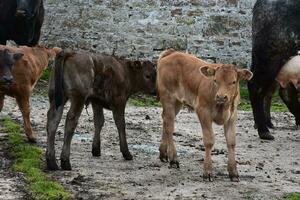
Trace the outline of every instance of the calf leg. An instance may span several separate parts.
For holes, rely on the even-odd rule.
[[[280,88],[279,94],[281,98],[284,102],[288,108],[291,113],[295,116],[297,126],[300,126],[300,93],[296,90],[294,86],[290,84],[287,88]]]
[[[228,170],[231,181],[234,181],[238,182],[239,180],[239,175],[237,169],[236,161],[235,156],[236,136],[236,113],[235,116],[227,122],[225,123],[224,128],[225,135],[227,144],[228,152]]]
[[[4,103],[4,95],[2,94],[0,94],[0,113],[2,111]]]
[[[197,113],[199,119],[202,127],[203,135],[203,140],[205,148],[204,170],[203,177],[204,180],[212,181],[213,180],[212,173],[212,161],[211,154],[212,150],[215,140],[215,138],[212,127],[212,120],[208,117],[210,116],[209,111],[203,110],[198,110]]]
[[[72,138],[74,134],[74,131],[76,127],[81,113],[84,106],[84,98],[80,97],[76,97],[71,100],[71,105],[70,109],[67,114],[65,126],[64,142],[63,144],[61,156],[61,168],[65,170],[71,170],[70,157],[70,147]]]
[[[179,163],[178,161],[176,148],[173,140],[174,126],[174,122],[176,114],[178,113],[180,109],[180,105],[176,106],[176,103],[174,103],[170,100],[167,100],[161,97],[161,101],[163,106],[163,111],[162,115],[163,121],[163,131],[162,138],[159,150],[160,150],[160,160],[164,162],[168,161],[169,159],[170,165],[171,167],[175,166],[175,167],[179,168]]]
[[[124,113],[125,109],[125,105],[121,104],[120,104],[114,108],[113,111],[113,117],[118,130],[119,136],[120,146],[120,150],[125,160],[132,160],[133,157],[128,149],[128,146],[126,137],[125,122],[125,118]]]
[[[95,132],[93,140],[92,149],[92,155],[95,156],[101,156],[101,142],[100,133],[104,123],[104,119],[103,110],[102,106],[94,102],[92,102],[93,111],[94,115],[94,122]]]
[[[25,134],[26,134],[29,141],[30,142],[36,142],[36,135],[32,130],[30,119],[30,110],[29,99],[29,95],[25,95],[23,96],[17,96],[16,101],[17,99],[17,102],[22,114],[24,122],[24,126]]]
[[[64,104],[59,107],[60,108],[55,109],[55,104],[53,100],[50,104],[51,104],[47,114],[47,143],[46,154],[47,168],[50,170],[57,170],[58,168],[56,161],[55,150],[55,139],[56,131],[57,129],[63,113]]]

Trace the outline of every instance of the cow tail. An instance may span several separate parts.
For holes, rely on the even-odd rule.
[[[159,57],[158,61],[165,57],[166,57],[174,53],[175,52],[177,51],[171,48],[168,49],[162,52],[159,56]]]
[[[62,51],[56,55],[54,72],[55,86],[55,92],[54,90],[55,98],[55,103],[56,109],[62,105],[63,104],[64,96],[63,80],[64,74],[64,68],[65,60],[70,56],[74,54],[66,50],[64,50]]]

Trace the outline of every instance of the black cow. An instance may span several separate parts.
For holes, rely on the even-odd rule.
[[[258,0],[253,9],[253,18],[252,25],[253,31],[252,68],[253,76],[252,80],[248,83],[248,87],[256,126],[261,139],[273,140],[274,138],[270,133],[268,127],[273,128],[270,116],[271,95],[278,85],[275,80],[279,72],[291,57],[295,56],[300,48],[300,0]],[[296,125],[300,125],[300,110],[299,93],[294,86],[294,85],[290,84],[285,88],[280,88],[280,95],[284,102],[296,119]]]
[[[7,40],[14,40],[18,45],[22,45],[33,46],[37,45],[40,37],[41,28],[43,23],[44,17],[44,11],[43,0],[0,0],[0,44],[5,45]]]

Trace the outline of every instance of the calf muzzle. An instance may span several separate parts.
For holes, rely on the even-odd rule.
[[[215,100],[216,98],[216,103],[222,105],[220,104],[225,104],[228,100],[228,96],[226,95],[221,95],[217,94]]]

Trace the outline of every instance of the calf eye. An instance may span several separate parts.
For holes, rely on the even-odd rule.
[[[217,84],[217,82],[218,81],[214,80],[214,83]]]
[[[236,81],[233,81],[232,84],[236,84]]]
[[[152,77],[150,75],[146,75],[145,77],[146,79],[150,79]]]

